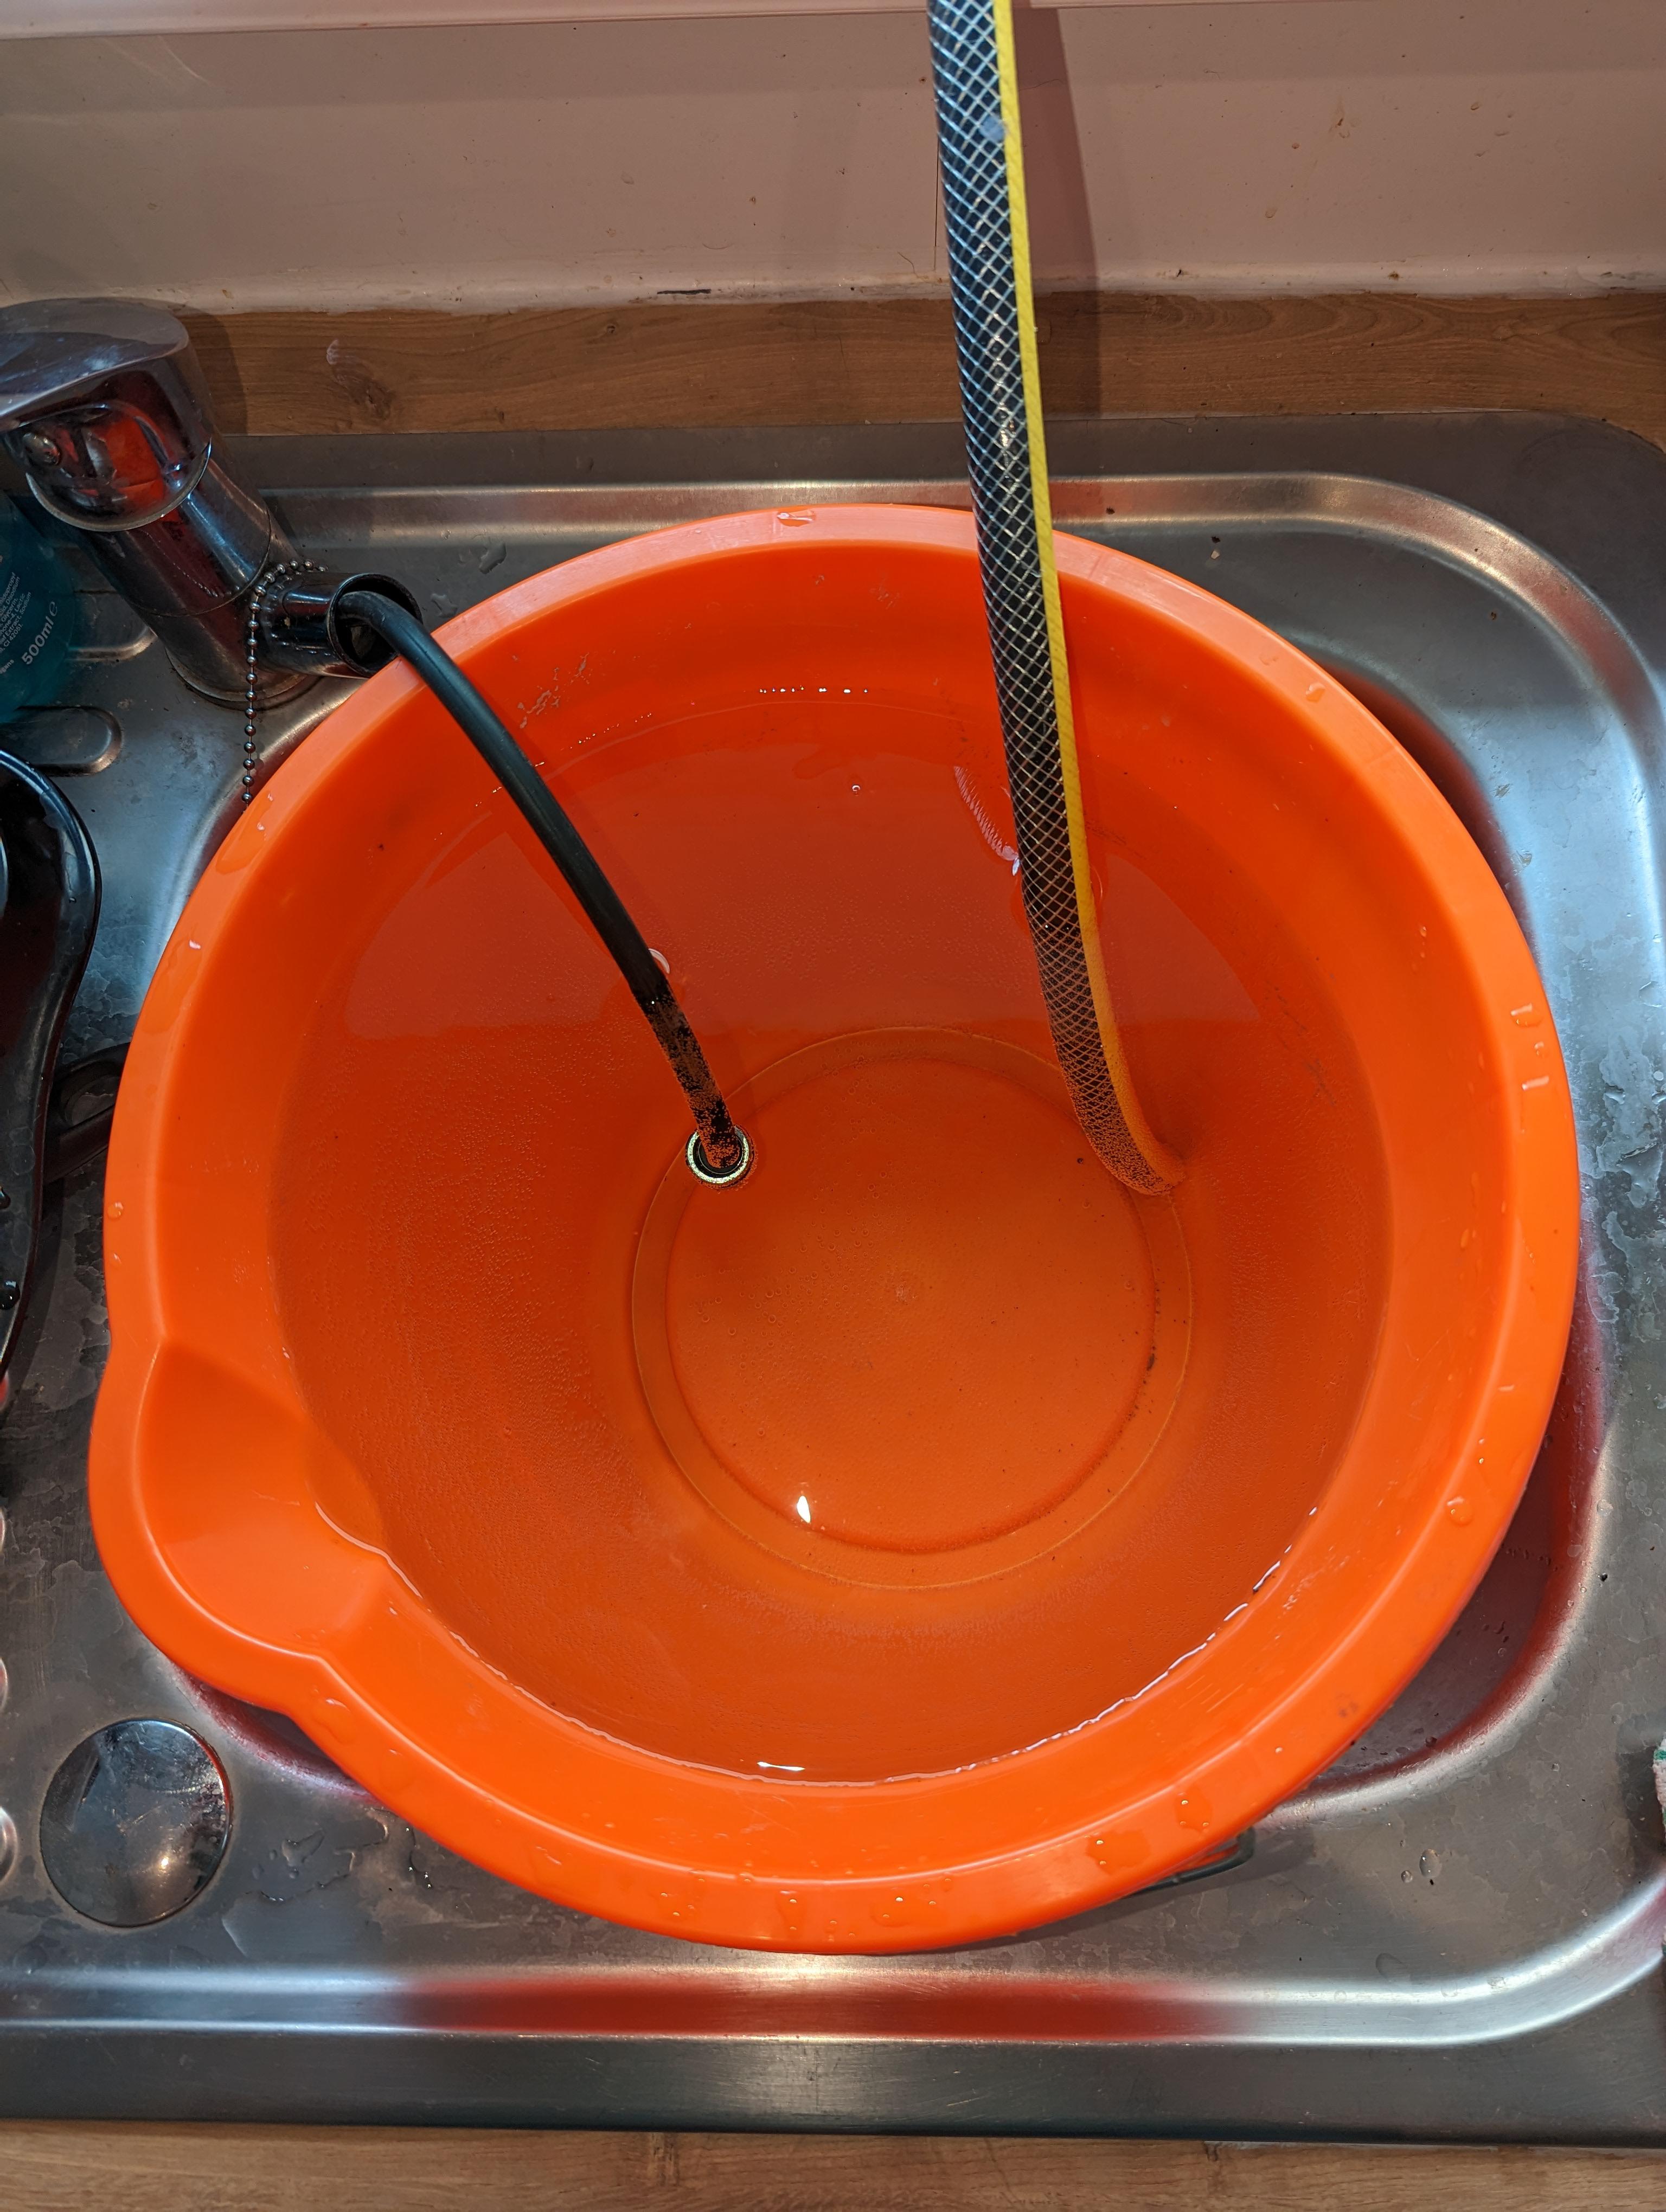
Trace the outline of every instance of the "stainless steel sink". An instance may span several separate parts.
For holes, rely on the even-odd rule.
[[[1548,1443],[1503,1550],[1458,1624],[1408,1691],[1322,1781],[1263,1823],[1243,1863],[1058,1925],[960,1953],[880,1960],[765,1957],[692,1948],[568,1913],[472,1869],[371,1802],[283,1720],[234,1705],[178,1673],[131,1626],[100,1573],[84,1509],[85,1441],[105,1344],[96,1176],[64,1185],[49,1211],[40,1289],[0,1437],[0,1650],[10,1685],[0,1725],[0,1799],[16,1839],[0,1889],[0,2111],[9,2114],[851,2128],[1666,2141],[1666,1863],[1651,1758],[1666,1729],[1666,1307],[1661,1177],[1666,1104],[1666,970],[1657,821],[1666,634],[1666,455],[1620,432],[1547,416],[1063,423],[1053,440],[1065,526],[1161,562],[1250,609],[1354,684],[1448,792],[1504,880],[1540,958],[1572,1073],[1585,1177],[1585,1273],[1569,1365]],[[241,441],[234,458],[309,552],[404,576],[435,619],[587,546],[690,515],[856,498],[963,501],[952,428]],[[121,727],[64,787],[85,815],[106,870],[106,909],[68,1048],[76,1054],[123,1041],[181,901],[236,807],[240,720],[191,698],[107,605],[80,693]],[[40,1814],[52,1774],[89,1731],[137,1715],[183,1722],[214,1747],[234,1800],[230,1848],[194,1902],[150,1927],[108,1928],[72,1911],[41,1868]],[[269,757],[300,741],[334,696],[326,686],[267,718]]]

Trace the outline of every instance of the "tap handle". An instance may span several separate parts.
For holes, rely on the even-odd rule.
[[[213,428],[206,391],[185,327],[167,309],[138,302],[100,299],[37,301],[0,309],[0,442],[25,471],[36,498],[60,520],[81,529],[132,531],[160,520],[189,495],[209,463]]]

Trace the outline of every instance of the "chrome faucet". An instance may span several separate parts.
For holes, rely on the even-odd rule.
[[[33,497],[60,523],[76,531],[97,566],[155,633],[182,680],[209,698],[253,710],[290,696],[318,676],[358,677],[374,672],[390,656],[380,640],[342,617],[337,603],[347,590],[368,586],[418,612],[410,593],[386,577],[339,576],[302,563],[265,502],[237,482],[216,456],[207,391],[185,327],[170,311],[141,302],[101,299],[39,301],[0,309],[0,444],[23,471]]]
[[[362,588],[385,613],[421,619],[412,594],[390,578],[332,574],[299,556],[264,501],[236,481],[216,456],[206,390],[184,325],[166,309],[130,301],[52,300],[0,309],[0,446],[21,468],[35,500],[75,533],[93,561],[161,640],[177,673],[197,691],[247,714],[244,801],[252,795],[255,713],[300,691],[316,677],[370,675],[392,656],[375,629],[342,608],[344,594]],[[0,750],[0,1407],[33,1273],[44,1181],[83,1155],[76,1146],[108,1127],[108,1108],[59,1131],[55,1120],[64,1091],[120,1063],[106,1052],[58,1075],[59,1042],[91,948],[100,899],[98,857],[82,822],[52,781]]]

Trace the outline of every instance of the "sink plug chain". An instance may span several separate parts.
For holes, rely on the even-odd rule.
[[[246,702],[241,789],[241,802],[246,806],[252,801],[257,770],[257,707],[258,620],[261,608],[269,589],[293,575],[318,569],[320,564],[307,559],[295,559],[273,565],[259,578],[250,594],[246,626]]]

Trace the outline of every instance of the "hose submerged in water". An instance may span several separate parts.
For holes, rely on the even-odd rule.
[[[1090,868],[1053,538],[1034,321],[1011,0],[928,0],[940,161],[964,428],[988,623],[1018,841],[1023,896],[1056,1053],[1081,1126],[1104,1165],[1133,1190],[1158,1195],[1180,1177],[1182,1164],[1152,1131],[1134,1088],[1110,1001]]]
[[[1151,1129],[1134,1089],[1110,1001],[1090,868],[1053,534],[1037,354],[1011,0],[928,0],[940,161],[965,436],[989,638],[1017,834],[1023,896],[1055,1051],[1079,1122],[1103,1164],[1133,1190],[1158,1196],[1179,1178],[1183,1166]],[[491,707],[407,609],[374,590],[346,591],[340,611],[364,625],[410,665],[464,729],[555,860],[637,1000],[689,1101],[696,1125],[687,1158],[695,1174],[715,1184],[740,1181],[752,1159],[670,985],[627,910],[565,812]]]
[[[702,1181],[723,1185],[741,1181],[751,1164],[751,1145],[734,1123],[708,1064],[668,981],[622,900],[537,769],[479,690],[409,610],[378,591],[362,589],[344,592],[339,611],[348,621],[363,624],[413,669],[468,737],[551,856],[616,964],[652,1029],[690,1106],[696,1127],[687,1152],[689,1166]]]

